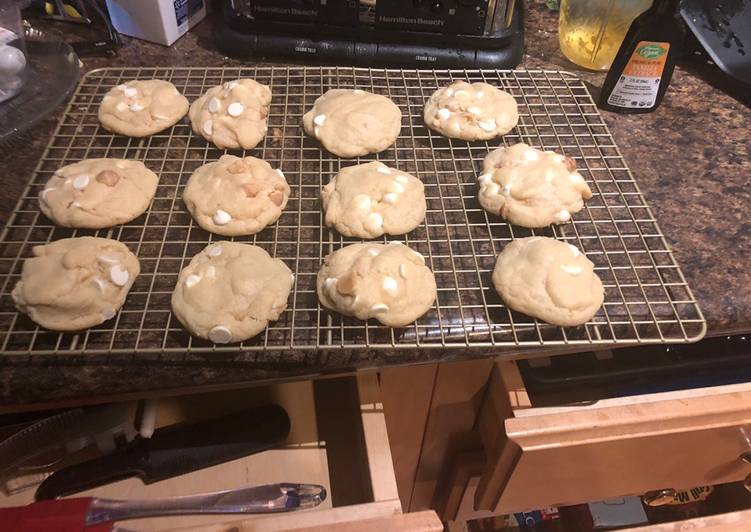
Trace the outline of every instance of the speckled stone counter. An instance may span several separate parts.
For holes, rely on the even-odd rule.
[[[602,113],[655,214],[707,319],[709,336],[751,331],[751,222],[747,212],[751,203],[751,89],[744,94],[728,86],[715,69],[691,60],[677,69],[664,102],[656,112],[646,115],[621,115]],[[22,364],[9,358],[0,362],[0,409],[35,404],[62,404],[165,392],[176,389],[221,387],[269,380],[341,372],[387,364],[461,359],[465,354],[435,352],[403,354],[301,354],[297,356],[263,355],[263,359],[238,365],[229,359],[204,360],[199,358],[177,361],[110,357],[107,365],[91,364],[84,358],[72,358],[63,365],[57,361],[53,365],[43,358]],[[170,48],[126,38],[118,57],[84,59],[83,71],[104,66],[236,66],[248,61],[226,57],[215,50],[211,38],[211,22],[205,21]],[[0,219],[5,222],[52,133],[62,108],[9,146],[0,148],[2,175]],[[540,2],[527,2],[526,51],[520,68],[568,69],[582,77],[596,96],[605,74],[581,71],[562,57],[557,43],[557,13],[548,11]]]

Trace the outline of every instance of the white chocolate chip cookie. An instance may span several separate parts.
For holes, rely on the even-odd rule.
[[[139,161],[116,159],[88,159],[65,166],[56,171],[39,194],[40,210],[59,226],[98,229],[129,222],[141,215],[148,207],[156,192],[158,181],[158,176]]]
[[[279,259],[272,258],[264,249],[252,245],[224,241],[211,244],[193,257],[189,265],[180,272],[171,302],[173,311],[181,323],[194,335],[219,344],[241,342],[262,332],[270,321],[277,320],[286,307],[288,297],[294,282],[294,277],[290,269]]]
[[[479,201],[483,208],[492,214],[496,214],[516,225],[531,228],[537,228],[569,221],[572,214],[581,210],[584,205],[584,200],[592,197],[592,192],[582,176],[577,172],[574,160],[551,151],[542,151],[531,147],[523,143],[519,143],[507,148],[502,147],[490,152],[484,159],[483,173],[479,177]]]
[[[112,88],[104,97],[100,105],[98,115],[101,123],[106,130],[131,137],[143,137],[157,133],[175,124],[188,112],[189,102],[176,88],[172,83],[161,80],[133,80]]]
[[[511,241],[499,255],[492,277],[493,283],[498,293],[509,308],[555,325],[572,326],[583,324],[593,317],[604,302],[604,289],[601,281],[593,270],[593,263],[574,246],[551,238],[543,237],[530,237]]]
[[[511,95],[489,84],[480,82],[471,84],[464,81],[454,81],[449,85],[435,91],[428,100],[424,109],[424,120],[427,126],[447,137],[471,141],[491,139],[506,134],[514,128],[518,121],[517,103]]]
[[[401,111],[391,100],[384,96],[357,89],[331,89],[316,100],[311,110],[303,115],[303,125],[307,134],[319,140],[326,150],[341,157],[354,157],[383,151],[395,142],[401,129]]]
[[[267,129],[267,120],[272,96],[270,88],[251,79],[237,79],[209,89],[190,106],[189,114],[193,131],[221,149],[252,149],[265,137]]]
[[[426,205],[423,183],[419,179],[376,161],[343,168],[322,190],[322,198],[327,226],[336,228],[342,235],[366,238],[376,238],[384,234],[395,235],[405,234],[417,227],[425,219]]]
[[[280,169],[275,170],[265,161],[252,157],[241,158],[231,155],[224,155],[218,160],[200,167],[190,176],[183,195],[183,199],[189,211],[200,226],[210,232],[227,236],[251,235],[260,231],[279,218],[288,200],[290,189]]]
[[[13,289],[12,296],[17,308],[38,324],[49,329],[60,331],[72,331],[85,329],[102,323],[114,317],[123,304],[140,268],[137,258],[125,245],[115,240],[91,237],[79,237],[63,239],[33,248],[34,257],[24,261],[21,278]]]
[[[388,244],[363,243],[346,246],[326,256],[317,278],[317,293],[323,306],[345,315],[364,320],[374,318],[386,326],[401,327],[413,322],[429,310],[436,299],[437,291],[434,275],[426,265],[423,256],[401,243],[393,242]]]

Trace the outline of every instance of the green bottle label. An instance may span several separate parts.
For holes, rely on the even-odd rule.
[[[659,57],[667,51],[663,47],[656,45],[651,44],[642,46],[637,49],[637,53],[642,57],[646,59],[653,59]]]

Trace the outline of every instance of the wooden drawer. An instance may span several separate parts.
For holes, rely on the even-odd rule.
[[[751,383],[602,400],[587,406],[551,408],[531,408],[515,363],[497,362],[492,370],[485,398],[478,417],[478,427],[485,452],[486,462],[474,495],[475,509],[504,513],[600,500],[665,488],[683,488],[741,480],[751,472],[751,467],[740,459],[741,454],[751,450]]]
[[[157,427],[188,419],[194,420],[272,401],[284,407],[291,418],[291,430],[287,443],[283,447],[146,486],[139,479],[128,479],[79,494],[119,499],[154,498],[228,489],[248,485],[281,482],[303,482],[324,484],[330,496],[319,508],[286,514],[254,516],[182,516],[124,521],[125,528],[143,531],[178,529],[234,530],[253,531],[291,530],[306,527],[333,528],[338,523],[349,523],[348,530],[369,530],[382,519],[395,519],[394,530],[441,530],[440,522],[433,512],[419,517],[402,518],[378,384],[376,375],[371,373],[357,377],[288,383],[253,389],[159,399]],[[0,500],[0,506],[27,504],[33,499],[33,493],[28,491]],[[363,521],[362,527],[353,525],[355,521]]]

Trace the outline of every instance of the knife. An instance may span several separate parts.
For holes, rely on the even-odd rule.
[[[36,500],[46,500],[68,495],[130,477],[139,477],[144,483],[148,484],[232,460],[271,448],[284,442],[289,432],[290,422],[285,410],[278,405],[270,404],[198,423],[173,425],[157,429],[150,439],[138,438],[112,453],[81,463],[62,468],[51,475],[40,484],[35,495]]]
[[[312,484],[279,483],[275,484],[187,496],[128,501],[96,498],[76,498],[36,502],[26,506],[0,509],[0,522],[5,530],[32,532],[105,532],[111,530],[114,522],[129,519],[174,515],[246,513],[275,513],[315,507],[326,499],[326,491],[323,486]]]

